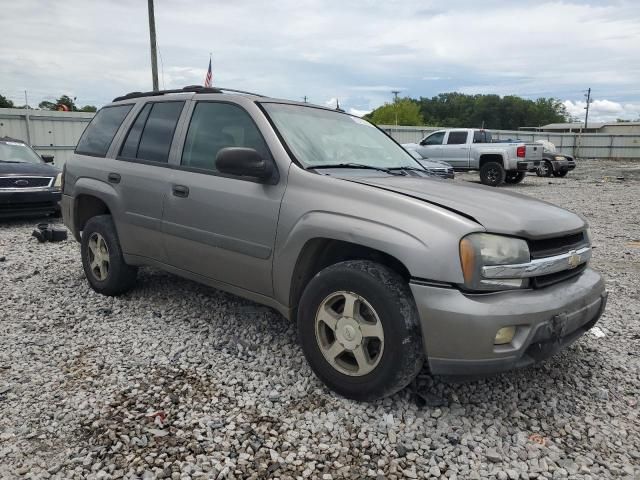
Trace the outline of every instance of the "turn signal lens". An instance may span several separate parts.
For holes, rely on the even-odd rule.
[[[460,252],[461,264],[465,283],[469,284],[473,281],[475,269],[475,250],[473,245],[470,239],[465,238],[460,241]]]
[[[494,345],[502,345],[510,343],[512,341],[515,334],[516,328],[515,326],[511,326],[507,327],[503,327],[497,331],[494,341]]]
[[[60,174],[57,174],[53,187],[57,189],[61,189],[62,187],[62,173],[58,173]]]

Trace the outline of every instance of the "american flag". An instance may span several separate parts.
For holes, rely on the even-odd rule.
[[[204,83],[204,87],[211,87],[212,85],[212,70],[211,57],[210,60],[207,73],[205,79]]]

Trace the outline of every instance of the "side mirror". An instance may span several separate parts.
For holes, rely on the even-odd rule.
[[[426,139],[424,139],[420,141],[419,144],[422,146],[426,145]]]
[[[43,155],[45,154],[41,155],[42,160],[46,163],[53,163],[54,159],[54,156],[52,155]]]
[[[215,162],[216,169],[222,173],[238,176],[251,177],[264,181],[272,179],[274,171],[274,167],[272,162],[263,158],[255,149],[239,147],[227,147],[218,151]]]

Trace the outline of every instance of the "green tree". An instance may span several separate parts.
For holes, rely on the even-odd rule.
[[[70,97],[66,95],[62,95],[56,102],[56,106],[65,105],[68,109],[68,111],[78,111],[77,107],[74,102],[75,98],[73,99]]]
[[[86,105],[79,109],[79,111],[84,112],[95,112],[97,111],[97,107],[92,105]]]
[[[460,127],[477,128],[481,127],[499,129],[516,129],[522,126],[537,126],[549,123],[558,123],[567,121],[568,115],[564,106],[559,100],[552,98],[540,98],[534,101],[516,96],[480,95],[469,95],[456,92],[440,94],[430,98],[421,97],[418,102],[422,116],[426,124],[447,127]]]
[[[420,112],[419,104],[414,100],[407,98],[403,98],[391,103],[387,103],[365,116],[365,118],[376,124],[395,125],[394,124],[408,126],[424,124],[424,120]]]
[[[0,108],[13,108],[14,106],[14,102],[9,99],[5,97],[2,95],[0,95]]]
[[[38,108],[39,108],[43,110],[56,110],[56,104],[52,102],[48,101],[43,101],[39,103]]]

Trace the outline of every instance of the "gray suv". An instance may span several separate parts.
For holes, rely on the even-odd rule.
[[[85,131],[72,158],[65,164],[62,201],[64,221],[80,243],[84,271],[93,290],[113,296],[133,288],[138,266],[149,265],[233,293],[274,308],[297,324],[299,339],[311,368],[330,388],[349,399],[370,400],[390,395],[406,386],[426,363],[433,374],[485,374],[528,365],[551,355],[576,340],[597,322],[608,298],[600,275],[587,266],[592,252],[587,224],[581,217],[556,206],[513,193],[465,183],[453,183],[435,178],[391,138],[364,119],[326,108],[223,89],[190,87],[180,90],[127,94],[100,110]]]

